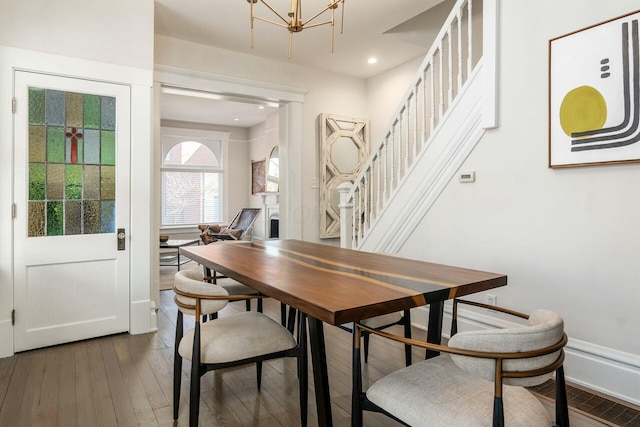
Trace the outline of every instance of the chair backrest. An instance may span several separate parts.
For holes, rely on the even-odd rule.
[[[551,311],[541,309],[533,312],[529,317],[527,325],[513,328],[469,331],[461,332],[453,336],[447,344],[451,347],[475,351],[503,353],[516,353],[540,350],[557,344],[563,339],[564,331],[564,324],[561,316]],[[495,381],[495,361],[491,359],[452,355],[452,359],[456,365],[466,371],[491,381]],[[535,357],[512,359],[504,359],[502,371],[528,371],[546,367],[552,364],[558,359],[561,349],[551,353]],[[553,371],[547,374],[523,378],[506,378],[502,383],[511,385],[530,386],[541,384],[552,376]]]
[[[235,216],[227,228],[227,231],[236,230],[242,231],[242,233],[238,239],[242,239],[250,229],[257,218],[261,211],[261,208],[242,208],[240,212]]]
[[[181,270],[176,273],[174,279],[174,287],[180,291],[198,295],[211,296],[228,296],[228,292],[223,288],[214,284],[204,282],[203,274],[198,270]],[[221,310],[228,304],[228,300],[201,300],[201,314],[204,315],[215,313]],[[178,309],[185,314],[191,315],[195,315],[195,299],[176,294],[175,299],[182,305],[178,305]]]
[[[260,214],[261,208],[242,208],[241,212],[238,212],[229,225],[226,229],[248,231],[251,227]]]

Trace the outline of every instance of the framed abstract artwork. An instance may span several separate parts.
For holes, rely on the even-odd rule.
[[[640,43],[639,30],[640,10],[553,39],[549,41],[549,167],[553,168],[634,162],[640,161]]]
[[[265,159],[258,161],[251,161],[251,178],[252,194],[257,194],[265,192],[266,177],[265,174]]]

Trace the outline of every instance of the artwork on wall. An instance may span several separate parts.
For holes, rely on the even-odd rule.
[[[633,162],[640,161],[640,40],[638,24],[640,17],[640,10],[626,15],[549,40],[549,168]]]
[[[369,150],[369,124],[368,120],[341,117],[329,114],[321,114],[319,117],[320,135],[320,180],[319,184],[320,196],[320,238],[340,238],[340,223],[339,194],[336,190],[337,186],[347,181],[354,182],[367,159]]]
[[[266,179],[265,172],[265,159],[257,161],[251,161],[251,176],[252,194],[256,194],[263,193],[265,190]]]

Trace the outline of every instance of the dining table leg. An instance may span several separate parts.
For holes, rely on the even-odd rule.
[[[427,342],[434,344],[441,344],[444,308],[444,301],[430,302],[429,309],[429,316],[427,334]],[[437,356],[441,353],[439,352],[431,350],[427,350],[425,359],[433,358]]]
[[[318,423],[319,426],[331,427],[333,425],[331,409],[331,403],[328,379],[326,352],[323,330],[323,322],[310,316],[308,317],[310,346],[312,361],[315,389]]]

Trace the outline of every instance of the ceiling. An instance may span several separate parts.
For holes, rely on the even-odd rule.
[[[327,25],[307,29],[293,35],[292,58],[288,59],[289,31],[262,21],[255,21],[254,48],[250,47],[250,3],[246,0],[155,0],[155,33],[161,35],[252,55],[361,78],[369,78],[425,54],[442,22],[450,10],[452,1],[434,0],[344,0],[344,32],[340,35],[341,7],[337,9],[334,36],[334,52],[330,53],[331,27]],[[257,105],[233,100],[164,93],[161,100],[161,115],[162,119],[245,127],[249,127],[264,121],[264,117],[274,111],[272,106],[259,110]],[[327,0],[302,0],[302,18],[309,18],[327,5]],[[255,6],[255,15],[275,21],[280,19],[259,1]],[[267,0],[279,13],[286,17],[290,4],[287,0]],[[311,22],[323,22],[330,18],[330,13],[326,12]],[[379,61],[371,66],[366,62],[371,57],[376,57]]]

